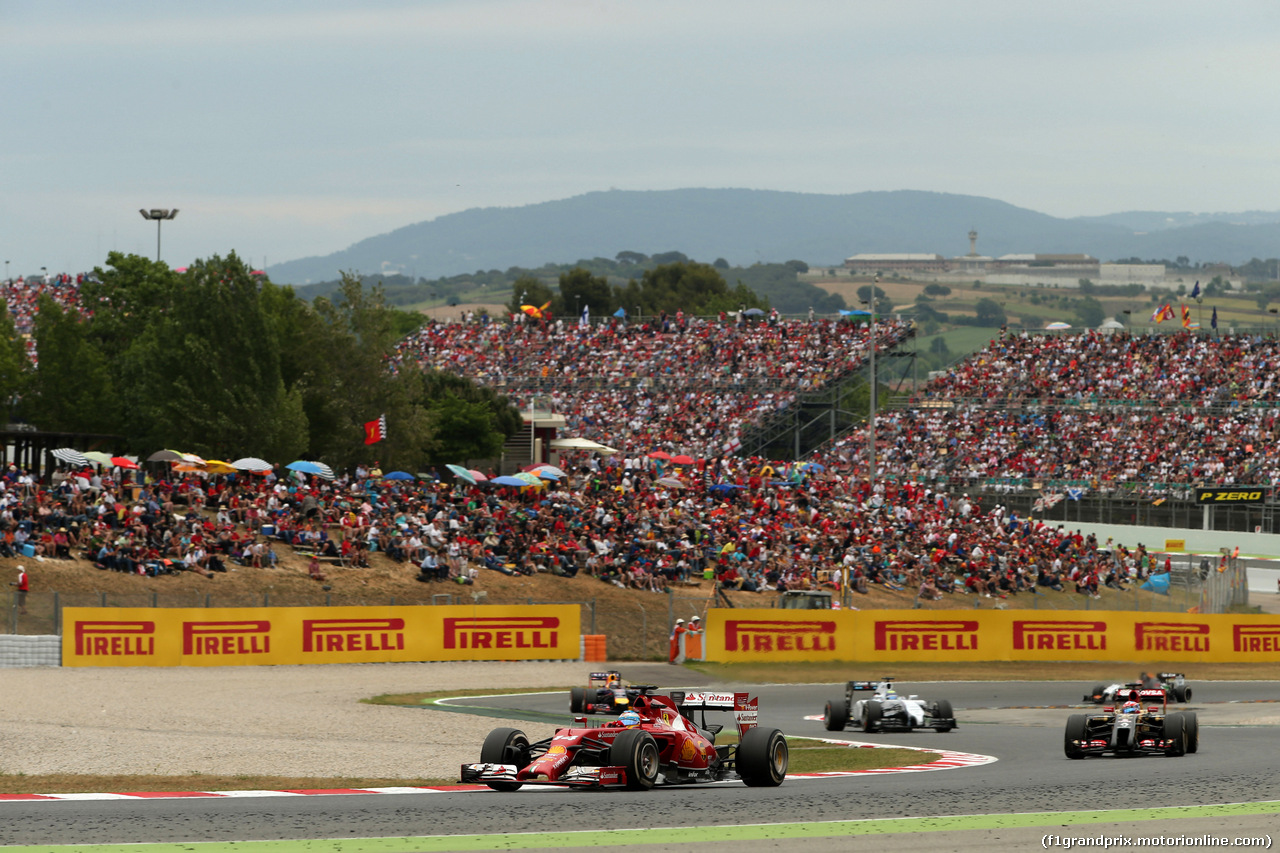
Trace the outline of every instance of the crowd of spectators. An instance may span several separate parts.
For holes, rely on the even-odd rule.
[[[1125,488],[1153,495],[1183,490],[1193,484],[1280,483],[1280,445],[1274,439],[1280,424],[1272,367],[1280,360],[1280,343],[1273,337],[1249,335],[1198,336],[1189,332],[1166,336],[1090,333],[1067,336],[1023,334],[1002,338],[927,384],[913,406],[882,413],[877,420],[878,475],[899,480],[918,480],[960,488],[1027,491],[1044,486],[1111,493]],[[865,452],[867,433],[862,429],[825,448],[822,461],[852,467]]]
[[[1280,342],[1256,335],[1002,334],[989,347],[928,382],[912,406],[883,412],[877,419],[877,477],[865,480],[866,432],[850,433],[797,466],[726,454],[724,449],[745,426],[861,365],[867,354],[868,328],[845,321],[674,317],[636,323],[430,323],[401,343],[389,368],[413,364],[461,374],[564,415],[566,432],[621,449],[617,455],[570,454],[561,462],[567,475],[525,490],[466,484],[447,475],[393,483],[361,468],[327,482],[290,472],[208,478],[192,475],[124,488],[121,473],[34,483],[13,469],[0,482],[0,552],[90,559],[104,569],[148,573],[186,569],[213,578],[231,562],[270,569],[279,546],[312,556],[310,576],[323,581],[322,561],[360,567],[377,551],[427,583],[475,583],[486,569],[511,574],[589,575],[619,586],[654,592],[710,574],[727,588],[756,591],[880,585],[931,600],[954,594],[999,597],[1066,592],[1097,597],[1160,570],[1146,548],[1101,547],[1091,537],[1015,514],[975,488],[992,482],[1029,489],[1031,480],[1068,482],[1103,491],[1130,484],[1273,483],[1280,477],[1279,407],[1271,406]],[[907,325],[893,321],[877,325],[882,347],[908,333]],[[697,462],[680,466],[649,454],[658,450],[691,455]],[[10,307],[34,303],[25,285]]]
[[[635,452],[661,448],[698,457],[718,454],[749,425],[792,403],[800,393],[818,388],[862,366],[869,354],[870,326],[843,320],[728,317],[691,318],[678,314],[628,324],[614,317],[591,325],[548,323],[432,322],[401,342],[391,368],[412,362],[429,369],[452,372],[505,391],[521,408],[535,403],[565,416],[567,433]],[[877,324],[877,341],[881,350],[905,337],[909,324],[887,318]]]
[[[953,496],[920,485],[870,484],[813,467],[785,471],[755,459],[720,457],[684,467],[646,456],[580,454],[543,488],[516,489],[467,484],[449,477],[390,482],[363,468],[329,482],[290,472],[203,478],[198,475],[121,486],[118,471],[81,482],[78,476],[60,476],[46,487],[12,469],[0,482],[0,553],[89,560],[102,569],[147,574],[186,570],[212,578],[232,564],[272,569],[277,548],[290,548],[310,557],[310,577],[325,581],[321,561],[351,566],[366,566],[371,552],[380,552],[422,582],[475,583],[487,569],[509,574],[589,575],[621,587],[653,592],[710,575],[726,588],[749,592],[850,587],[864,592],[874,585],[936,599],[949,594],[1002,598],[1066,591],[1097,596],[1100,584],[1118,588],[1159,568],[1145,549],[1100,548],[1093,538],[982,505],[967,495]]]
[[[26,337],[27,355],[32,364],[38,363],[34,340],[30,336],[33,329],[39,298],[43,295],[49,295],[63,310],[71,309],[82,310],[80,303],[80,288],[87,274],[61,274],[21,276],[0,282],[0,299],[4,300],[12,317],[16,332]]]

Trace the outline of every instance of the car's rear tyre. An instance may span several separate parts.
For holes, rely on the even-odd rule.
[[[1103,702],[1105,690],[1105,686],[1101,684],[1097,684],[1090,690],[1091,701],[1096,704],[1100,704]]]
[[[952,707],[948,700],[938,700],[936,704],[936,716],[942,718],[950,720],[954,719],[954,715]],[[941,733],[949,732],[954,727],[953,723],[949,722],[934,727],[936,732]]]
[[[834,698],[827,701],[824,710],[824,726],[827,731],[843,731],[848,721],[849,709],[844,698]]]
[[[1186,753],[1193,754],[1198,752],[1198,718],[1194,711],[1181,712],[1184,719],[1184,729],[1185,735]]]
[[[656,783],[660,767],[660,753],[655,739],[648,732],[638,729],[628,729],[619,733],[611,745],[608,762],[613,766],[620,766],[625,769],[628,788],[639,790],[650,790]]]
[[[744,783],[750,787],[776,787],[784,781],[789,763],[789,747],[781,730],[755,727],[746,732],[742,737],[737,751],[736,768]]]
[[[876,700],[868,700],[863,704],[862,725],[864,732],[874,732],[878,729],[883,717],[883,708],[881,703]]]
[[[1174,697],[1176,701],[1184,703],[1190,702],[1192,697],[1192,688],[1185,685],[1174,689]]]
[[[1064,751],[1067,758],[1074,759],[1083,759],[1086,753],[1077,743],[1086,739],[1088,724],[1088,715],[1070,715],[1065,725],[1064,740]]]
[[[572,687],[570,693],[570,707],[571,713],[578,714],[583,713],[585,702],[585,689],[580,687]]]
[[[529,740],[522,731],[512,728],[496,728],[487,735],[481,748],[480,759],[482,763],[512,765],[522,769],[529,764]],[[517,791],[523,786],[520,782],[487,782],[488,787],[496,791],[507,792]]]
[[[1167,749],[1166,754],[1172,757],[1181,757],[1187,752],[1187,744],[1184,718],[1181,713],[1173,713],[1165,716],[1164,723],[1163,737],[1173,742]]]

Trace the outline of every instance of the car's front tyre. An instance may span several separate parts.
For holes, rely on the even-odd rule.
[[[1083,759],[1086,753],[1078,744],[1087,738],[1088,715],[1070,715],[1065,725],[1064,740],[1064,753],[1070,759]]]
[[[862,717],[862,725],[864,732],[875,732],[879,727],[883,717],[883,708],[881,702],[874,700],[869,700],[864,703]]]
[[[935,716],[939,718],[948,720],[948,722],[934,726],[935,731],[939,733],[945,733],[951,731],[954,727],[954,723],[949,721],[954,720],[954,715],[952,707],[948,700],[937,700],[935,711]]]
[[[481,762],[487,764],[515,765],[520,770],[529,764],[529,740],[521,730],[503,727],[492,730],[483,743],[480,755]],[[518,791],[522,786],[521,782],[495,782],[485,783],[493,790],[504,792]]]
[[[618,734],[610,747],[608,763],[613,766],[620,766],[625,769],[628,788],[639,790],[650,790],[656,783],[660,766],[660,754],[656,741],[651,734],[640,729],[627,729]]]

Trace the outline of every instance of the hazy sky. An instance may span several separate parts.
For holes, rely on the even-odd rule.
[[[0,251],[14,273],[90,270],[112,249],[155,256],[156,229],[137,209],[176,206],[181,214],[163,226],[163,258],[173,266],[234,249],[256,265],[333,252],[363,238],[443,214],[480,206],[516,206],[611,188],[740,187],[830,193],[914,189],[982,195],[1062,217],[1149,208],[1203,212],[1280,208],[1280,5],[1275,2],[940,0],[865,2],[690,0],[437,0],[425,2],[77,2],[0,0],[0,101],[6,126],[0,152]]]

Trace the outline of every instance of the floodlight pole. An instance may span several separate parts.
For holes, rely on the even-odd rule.
[[[155,220],[157,224],[157,264],[161,259],[161,224],[163,220],[171,220],[177,217],[178,209],[140,209],[139,211],[143,218],[149,220]]]
[[[876,471],[876,367],[875,363],[876,347],[876,328],[875,324],[876,300],[876,293],[880,276],[876,275],[869,297],[870,317],[870,355],[869,359],[870,377],[868,435],[868,481],[873,491]]]

